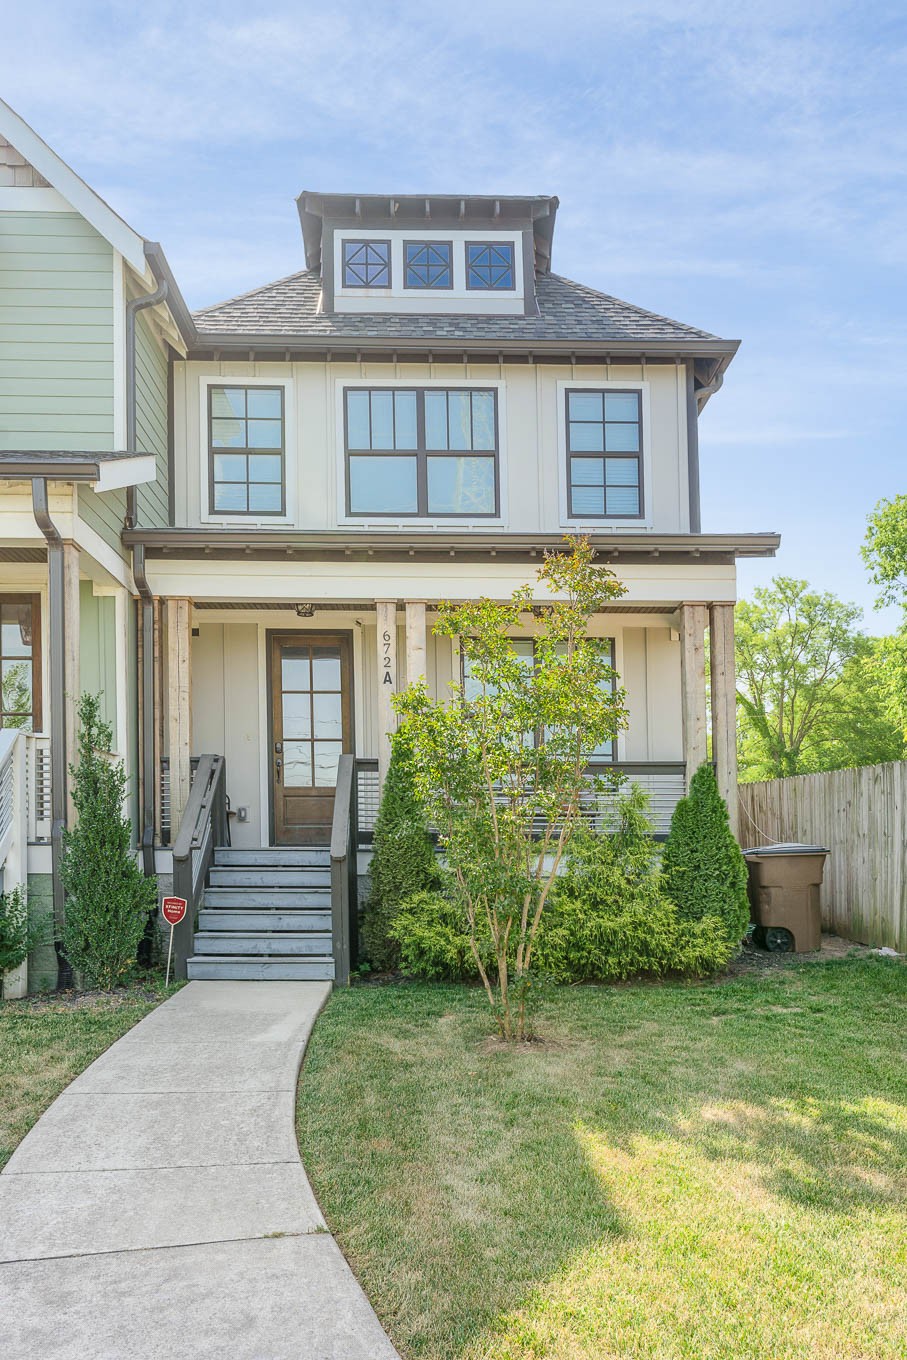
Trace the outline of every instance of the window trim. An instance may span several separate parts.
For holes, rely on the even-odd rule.
[[[242,380],[215,379],[207,381],[206,404],[208,463],[208,503],[209,515],[219,518],[238,518],[243,521],[253,518],[283,519],[287,518],[286,397],[286,388],[284,384],[263,381],[250,384]],[[270,390],[279,392],[281,405],[281,446],[279,452],[281,464],[281,505],[279,510],[248,509],[244,510],[222,509],[215,505],[214,454],[233,453],[248,456],[276,453],[274,449],[224,448],[215,449],[213,442],[212,394],[215,389],[253,391],[265,391]],[[247,476],[245,484],[247,489],[251,486]],[[264,486],[274,483],[259,483]]]
[[[393,286],[393,255],[391,238],[352,237],[342,236],[341,241],[340,263],[341,281],[341,289],[346,290],[358,291],[369,290],[391,291]],[[347,263],[346,256],[348,247],[355,246],[375,246],[384,245],[387,249],[387,282],[379,284],[368,282],[364,283],[348,282],[346,275]]]
[[[482,521],[501,520],[501,423],[499,407],[500,385],[493,383],[452,384],[445,381],[409,384],[395,381],[382,383],[351,383],[343,381],[339,382],[343,465],[344,511],[346,519],[361,522],[376,519],[433,522],[437,520]],[[425,445],[424,399],[420,403],[418,395],[430,391],[490,392],[494,400],[494,423],[495,447],[491,450],[427,450]],[[413,391],[417,394],[417,448],[408,450],[351,450],[349,445],[347,393],[351,391],[388,391],[392,393]],[[350,456],[374,456],[416,458],[417,509],[413,511],[392,510],[388,511],[352,510],[351,505]],[[493,459],[495,504],[493,511],[431,511],[428,507],[428,458],[461,458],[470,456]]]
[[[41,734],[43,730],[43,665],[41,595],[37,592],[25,592],[5,591],[0,594],[0,604],[19,605],[29,602],[32,612],[32,699],[31,716],[32,720],[31,733]],[[0,730],[3,723],[2,698],[0,698]],[[2,655],[2,643],[0,643],[0,655]]]
[[[473,240],[464,242],[464,284],[467,292],[499,294],[517,294],[517,251],[515,243],[508,239],[500,240]],[[486,287],[470,283],[470,265],[469,261],[470,249],[476,247],[493,247],[499,249],[503,246],[509,248],[511,255],[511,263],[512,283],[505,287],[490,286]]]
[[[618,744],[621,737],[620,731],[611,741],[611,755],[590,755],[586,760],[589,767],[595,763],[605,765],[617,763],[619,759]],[[609,663],[613,672],[611,684],[612,697],[616,692],[619,678],[617,666],[617,636],[613,634],[600,639],[610,643],[610,654]],[[466,677],[465,672],[466,658],[462,638],[459,642],[459,682],[461,690],[465,694]],[[513,642],[531,642],[533,646],[533,669],[535,665],[535,635],[516,635],[509,638]],[[542,731],[538,728],[534,734],[534,746],[537,750],[542,740]]]
[[[453,291],[454,287],[454,244],[452,239],[404,238],[402,242],[402,285],[404,290],[418,292]],[[407,249],[411,246],[421,246],[432,247],[447,246],[449,253],[449,282],[445,284],[419,284],[409,283],[407,277],[408,264],[407,259]]]
[[[591,382],[559,381],[560,397],[558,413],[561,430],[561,474],[563,523],[570,525],[611,522],[620,522],[648,526],[647,500],[649,450],[646,442],[649,421],[648,398],[648,383],[631,381],[609,381],[603,382]],[[604,397],[608,395],[633,395],[637,397],[639,416],[639,447],[637,451],[579,451],[575,454],[570,451],[570,432],[569,399],[571,393],[587,393]],[[571,457],[582,457],[604,460],[608,456],[627,460],[636,459],[638,470],[639,509],[637,513],[608,513],[606,497],[604,514],[576,513],[573,508]]]

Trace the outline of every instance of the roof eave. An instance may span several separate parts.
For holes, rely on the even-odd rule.
[[[550,354],[561,356],[604,355],[650,356],[659,358],[712,357],[723,361],[722,369],[726,368],[739,348],[741,341],[709,338],[606,340],[547,339],[447,338],[362,336],[354,337],[204,332],[198,329],[187,358],[206,357],[210,351],[279,352],[330,354],[335,355],[364,352],[393,354],[414,351],[420,354],[450,352],[459,355],[464,353],[517,354],[539,357]]]

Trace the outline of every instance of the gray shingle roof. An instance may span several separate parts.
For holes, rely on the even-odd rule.
[[[227,338],[231,336],[381,340],[406,339],[521,342],[570,341],[634,342],[647,340],[673,342],[718,340],[710,333],[652,313],[555,274],[542,274],[535,279],[540,315],[481,316],[472,314],[318,313],[321,282],[318,271],[303,271],[193,314],[200,335]]]

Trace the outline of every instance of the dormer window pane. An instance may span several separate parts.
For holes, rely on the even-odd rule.
[[[426,242],[404,242],[404,288],[452,288],[452,242]]]
[[[512,242],[489,242],[477,243],[469,242],[466,246],[466,280],[468,289],[483,290],[513,290],[515,286],[514,247]]]
[[[390,240],[342,240],[342,280],[344,288],[390,287]]]

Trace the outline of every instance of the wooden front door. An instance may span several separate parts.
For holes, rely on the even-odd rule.
[[[271,787],[275,844],[318,845],[329,844],[339,756],[352,751],[349,640],[347,636],[297,633],[272,635],[270,649],[271,697]]]

